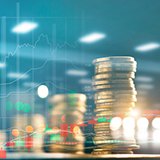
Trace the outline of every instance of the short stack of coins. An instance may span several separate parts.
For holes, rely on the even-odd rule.
[[[72,93],[70,94],[61,94],[53,96],[50,100],[51,109],[50,110],[50,119],[49,128],[52,129],[45,133],[50,135],[50,142],[49,147],[51,152],[68,152],[79,153],[83,153],[85,137],[84,137],[79,125],[83,123],[84,115],[83,115],[86,111],[86,96],[83,94]]]
[[[96,115],[95,119],[97,120],[97,124],[94,125],[95,136],[93,139],[94,144],[98,146],[93,150],[92,154],[112,154],[117,153],[115,154],[121,153],[128,154],[133,153],[131,149],[136,149],[140,148],[137,146],[134,138],[126,139],[122,136],[121,139],[116,140],[112,137],[111,133],[110,124],[111,119],[116,116],[119,112],[125,115],[131,115],[131,108],[135,107],[136,97],[137,92],[136,91],[133,79],[135,78],[135,75],[137,64],[133,57],[120,56],[116,56],[110,57],[99,58],[92,61],[95,66],[95,75],[93,78],[93,87],[96,92],[94,97],[95,101],[96,107],[95,111]]]
[[[13,122],[13,127],[14,125],[12,132],[13,134],[13,130],[17,130],[18,132],[18,134],[13,136],[13,141],[15,142],[15,146],[13,147],[8,147],[11,148],[13,151],[18,152],[28,152],[28,149],[25,144],[26,142],[28,143],[26,139],[29,135],[30,138],[34,140],[29,143],[32,144],[27,146],[31,146],[30,151],[31,152],[43,152],[43,136],[45,128],[45,119],[43,115],[39,114],[33,114],[32,116],[28,116],[23,114],[21,115],[15,116]],[[26,127],[30,128],[29,129],[27,132]],[[29,139],[28,140],[29,142]]]

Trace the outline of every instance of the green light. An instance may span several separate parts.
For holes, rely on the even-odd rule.
[[[45,133],[47,131],[51,131],[52,129],[53,128],[48,128],[48,124],[46,124],[46,126]]]
[[[38,134],[34,134],[33,137],[35,138],[39,138],[37,139],[42,138],[42,134],[36,133]]]
[[[32,109],[31,108],[30,104],[26,103],[23,105],[23,112],[27,113],[28,112]]]
[[[70,90],[69,93],[69,98],[74,99],[75,99],[74,93],[75,94],[77,93],[73,90]]]
[[[8,111],[12,109],[13,107],[13,106],[12,102],[8,101],[7,103],[6,101],[5,107],[7,111],[8,109]]]
[[[70,90],[69,92],[69,96],[68,101],[70,105],[74,106],[76,103],[76,99],[74,94],[75,94],[77,93],[73,90]]]
[[[111,116],[110,119],[107,120],[107,122],[111,122],[112,118]]]
[[[76,103],[76,99],[71,99],[73,100],[68,103],[72,106],[74,106]]]
[[[98,122],[106,122],[106,118],[102,116],[104,115],[102,113],[101,117],[98,117]]]
[[[19,111],[23,109],[23,103],[19,101],[17,103],[16,101],[15,108],[15,109]]]
[[[15,141],[15,146],[23,146],[24,145],[24,141],[21,141],[21,136],[19,136],[19,141]]]
[[[36,103],[34,103],[32,109],[33,107],[34,112],[35,112],[39,111],[40,107],[40,105]]]
[[[57,135],[56,133],[55,135],[51,135],[51,141],[59,141],[60,139],[60,135],[59,134]]]

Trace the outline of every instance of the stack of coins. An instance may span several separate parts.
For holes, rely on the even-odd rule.
[[[135,77],[135,75],[137,64],[133,57],[115,56],[116,57],[111,57],[99,58],[92,61],[95,66],[95,75],[93,78],[93,87],[96,92],[94,97],[96,106],[95,113],[96,111],[96,116],[97,124],[95,124],[94,128],[96,136],[93,139],[94,144],[99,145],[93,150],[92,154],[101,154],[124,153],[133,153],[131,149],[136,149],[140,147],[136,145],[135,139],[132,138],[128,139],[121,137],[121,139],[114,139],[111,134],[110,123],[111,119],[116,116],[119,112],[125,115],[131,115],[131,109],[135,106],[136,98],[136,94],[137,94],[133,80]]]
[[[50,106],[51,104],[50,111],[50,121],[49,126],[50,130],[45,133],[50,135],[50,138],[51,144],[49,144],[50,151],[57,152],[66,152],[83,153],[85,137],[84,137],[79,125],[81,124],[79,123],[83,123],[84,115],[83,115],[86,111],[86,97],[84,94],[70,93],[72,94],[57,95],[53,96],[50,100]]]
[[[13,151],[20,152],[28,152],[28,148],[25,147],[25,138],[29,135],[31,137],[33,137],[33,147],[31,148],[30,149],[31,152],[43,152],[43,136],[45,128],[45,119],[43,115],[39,114],[34,114],[31,116],[26,115],[22,114],[22,115],[15,116],[13,122],[13,129],[17,129],[19,133],[19,135],[15,136],[13,136],[13,140],[15,143],[15,147],[11,147],[13,148]],[[27,132],[26,129],[27,126],[32,126],[30,127],[34,129],[32,130]]]
[[[31,119],[31,125],[33,126],[34,130],[33,139],[33,143],[34,147],[33,148],[33,152],[43,152],[43,146],[44,132],[46,124],[44,116],[40,114],[36,114],[32,115],[30,119]]]
[[[6,141],[6,131],[0,130],[0,145],[3,149],[4,148]]]

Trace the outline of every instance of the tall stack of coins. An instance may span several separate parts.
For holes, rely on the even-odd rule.
[[[49,146],[51,152],[67,152],[82,153],[84,149],[84,144],[85,138],[79,126],[81,122],[82,123],[83,123],[84,115],[83,115],[86,111],[86,107],[85,109],[86,103],[86,96],[83,94],[72,93],[70,94],[56,95],[51,98],[50,101],[51,108],[50,111],[50,116],[49,131],[45,133],[49,135],[50,135],[50,139],[51,143]]]
[[[122,137],[119,139],[114,139],[111,134],[110,123],[111,119],[116,116],[119,112],[125,115],[131,115],[131,108],[135,107],[136,97],[137,92],[136,91],[133,79],[135,78],[135,75],[137,64],[133,57],[115,56],[116,57],[111,57],[99,58],[92,61],[95,66],[95,75],[93,78],[93,87],[96,92],[94,99],[95,99],[96,109],[95,108],[96,115],[95,119],[97,120],[97,124],[95,124],[94,128],[96,136],[93,139],[94,144],[97,145],[97,148],[93,150],[92,154],[102,154],[123,153],[133,153],[131,149],[137,149],[140,147],[136,145],[135,139],[132,138],[128,139]]]

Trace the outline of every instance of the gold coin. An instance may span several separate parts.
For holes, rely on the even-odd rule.
[[[124,94],[127,95],[125,94],[130,95],[137,95],[137,91],[133,90],[120,90],[118,91],[114,90],[116,91],[112,90],[114,91],[108,90],[110,91],[98,91],[95,95],[95,96],[108,95],[115,95],[113,96],[118,95],[122,95]]]
[[[130,72],[126,73],[113,73],[103,74],[99,74],[95,76],[94,75],[94,79],[98,80],[101,79],[106,79],[115,78],[119,79],[123,78],[121,79],[126,78],[130,78],[134,79],[135,77],[135,73],[133,72]]]
[[[132,68],[128,68],[116,67],[105,68],[99,67],[101,68],[96,67],[95,72],[95,74],[105,73],[112,72],[136,72],[136,67]]]

